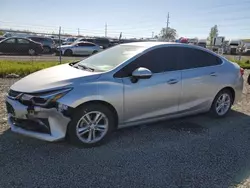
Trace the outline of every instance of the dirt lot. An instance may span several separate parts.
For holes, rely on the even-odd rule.
[[[144,187],[196,187],[218,188],[229,187],[250,187],[250,99],[249,86],[245,85],[242,101],[233,107],[233,110],[227,118],[223,119],[213,119],[205,115],[203,115],[158,123],[150,126],[141,126],[120,130],[115,132],[110,142],[103,146],[97,148],[87,149],[79,149],[69,145],[65,142],[49,143],[30,138],[25,137],[12,133],[6,123],[6,118],[4,102],[4,94],[8,88],[15,80],[7,80],[1,79],[0,84],[0,177],[0,187],[121,187]],[[245,72],[246,77],[250,72]]]

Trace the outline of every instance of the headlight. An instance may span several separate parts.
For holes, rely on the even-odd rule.
[[[23,94],[20,98],[21,101],[30,101],[33,105],[42,106],[46,106],[51,103],[55,102],[59,99],[61,98],[71,90],[72,90],[72,88],[69,88],[65,89],[54,91],[38,94],[30,95],[32,94]]]

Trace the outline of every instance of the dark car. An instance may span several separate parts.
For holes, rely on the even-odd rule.
[[[4,40],[5,39],[7,38],[5,37],[1,37],[0,35],[0,41]]]
[[[54,51],[56,48],[54,40],[51,38],[39,36],[30,36],[32,37],[27,37],[30,39],[34,41],[42,44],[43,48],[43,53],[50,53],[54,52]]]
[[[8,53],[25,54],[34,55],[41,54],[43,50],[43,48],[41,44],[26,38],[11,37],[3,40],[0,43],[0,52],[3,53]]]

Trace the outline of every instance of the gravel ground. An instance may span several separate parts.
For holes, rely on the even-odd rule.
[[[150,126],[139,126],[116,131],[113,135],[109,143],[98,148],[84,149],[80,149],[69,145],[65,142],[49,143],[26,137],[12,133],[6,123],[6,117],[4,103],[4,94],[9,86],[14,80],[1,79],[0,85],[0,187],[88,187],[124,187],[128,188],[167,187],[195,187],[219,188],[230,187],[250,187],[250,113],[250,95],[247,90],[249,86],[245,85],[242,101],[233,107],[233,110],[227,118],[223,119],[213,119],[205,115],[203,115],[158,123]],[[245,72],[246,77],[250,72]]]

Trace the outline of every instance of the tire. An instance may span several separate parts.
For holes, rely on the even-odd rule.
[[[233,104],[233,99],[231,91],[227,89],[223,89],[217,94],[212,104],[210,111],[210,113],[213,117],[218,118],[224,117],[230,112],[232,104]],[[222,101],[224,95],[225,99],[223,104],[223,102],[219,102],[219,100]],[[219,109],[220,103],[223,106],[224,103],[224,107],[221,107],[219,111]]]
[[[72,50],[68,49],[64,52],[65,57],[66,56],[72,56],[73,54]]]
[[[93,51],[92,55],[96,54],[98,51],[94,50],[96,51]]]
[[[98,146],[104,143],[108,138],[113,130],[114,130],[116,122],[114,117],[115,117],[113,113],[107,106],[100,104],[88,104],[90,105],[85,105],[81,106],[76,109],[71,121],[70,122],[67,129],[67,138],[70,143],[77,146],[88,147],[93,147]],[[95,124],[93,120],[97,117],[96,114],[103,115],[98,117],[101,119],[97,125],[93,125]],[[94,134],[96,139],[94,140],[93,138]],[[92,120],[92,123],[87,124],[87,122],[91,122]],[[91,120],[88,120],[88,116],[89,118]],[[106,123],[106,129],[105,127],[104,129],[105,125]],[[100,117],[103,117],[102,120]],[[92,133],[95,132],[95,134]],[[82,136],[79,135],[82,134]],[[91,139],[88,138],[91,137]]]
[[[250,74],[249,73],[247,80],[247,82],[250,86]]]
[[[50,53],[51,53],[51,48],[47,46],[44,46],[43,49],[43,53],[47,54]]]
[[[28,54],[32,56],[37,54],[35,49],[31,48],[28,50]]]

